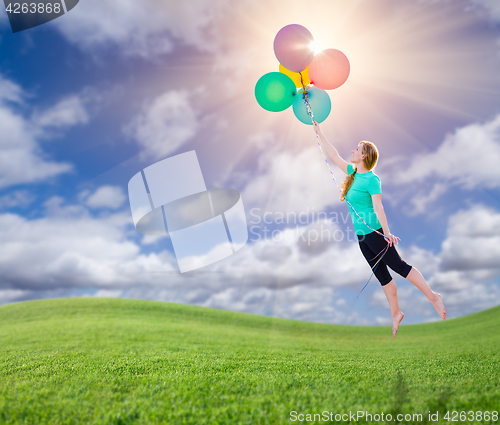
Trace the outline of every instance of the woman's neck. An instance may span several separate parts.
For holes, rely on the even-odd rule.
[[[363,163],[359,163],[355,164],[357,169],[356,170],[357,173],[362,174],[363,174],[369,171],[364,165]]]

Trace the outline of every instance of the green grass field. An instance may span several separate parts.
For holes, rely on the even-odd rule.
[[[470,412],[500,411],[500,307],[456,319],[420,325],[402,325],[396,338],[392,339],[390,327],[370,327],[327,325],[265,317],[212,309],[159,302],[119,299],[70,298],[17,303],[0,307],[0,423],[45,424],[151,424],[252,424],[331,423],[298,414],[346,414],[360,412],[392,414],[392,422],[374,420],[369,423],[497,423],[493,419],[477,421],[478,413],[468,413],[465,421],[450,413],[450,421],[443,418],[447,411]],[[439,414],[439,422],[429,421],[429,412]],[[397,414],[422,414],[409,420]]]

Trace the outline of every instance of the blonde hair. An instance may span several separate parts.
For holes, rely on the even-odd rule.
[[[358,145],[362,145],[362,153],[364,156],[363,163],[367,170],[370,170],[374,168],[377,162],[378,158],[378,151],[376,147],[373,143],[366,141],[361,141]],[[348,175],[345,179],[342,185],[342,190],[341,201],[344,201],[346,195],[351,187],[355,177],[357,170],[355,166],[354,172]]]

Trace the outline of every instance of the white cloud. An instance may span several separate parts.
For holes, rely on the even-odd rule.
[[[485,123],[474,123],[458,129],[452,134],[448,134],[443,142],[435,152],[417,154],[413,157],[409,164],[402,158],[400,162],[406,164],[395,171],[392,181],[398,184],[418,183],[427,178],[433,178],[440,186],[435,186],[434,193],[424,202],[435,199],[439,194],[443,193],[443,183],[460,186],[466,189],[472,189],[477,187],[494,188],[500,187],[500,134],[500,114],[490,121]]]
[[[491,278],[500,274],[500,213],[492,208],[481,205],[476,205],[466,210],[461,210],[450,217],[447,232],[447,239],[442,243],[441,260],[441,269],[445,271],[452,270],[476,270],[487,270],[491,272],[484,275]]]
[[[500,21],[500,3],[496,0],[470,0],[472,5],[480,7],[488,13],[488,17],[492,20],[497,22]]]
[[[20,86],[12,81],[5,78],[0,74],[0,101],[9,101],[17,103],[22,103],[24,99],[25,94]]]
[[[41,127],[58,127],[71,126],[77,124],[89,122],[89,117],[87,112],[80,97],[75,95],[72,95],[61,100],[53,106],[41,111],[35,110],[32,117],[32,122]]]
[[[412,244],[408,248],[404,243],[400,248],[400,243],[397,246],[398,253],[399,251],[401,255],[409,264],[414,264],[424,276],[431,276],[436,273],[440,266],[440,258],[439,253],[436,254],[431,251],[424,249]]]
[[[137,237],[128,211],[93,217],[85,205],[65,205],[62,198],[54,197],[45,202],[45,217],[31,220],[15,214],[0,214],[0,277],[0,303],[49,296],[72,296],[76,290],[97,291],[96,296],[115,296],[169,301],[304,320],[363,325],[386,324],[375,310],[362,311],[355,302],[339,292],[354,289],[352,296],[363,287],[371,272],[355,240],[334,240],[344,230],[337,224],[321,221],[284,229],[248,244],[235,254],[214,264],[186,274],[179,274],[174,255],[162,248],[165,238],[157,241],[160,252],[144,254],[132,239]],[[419,269],[435,291],[441,292],[450,318],[496,305],[500,300],[500,289],[489,281],[499,275],[498,266],[490,264],[479,269],[473,264],[465,271],[462,267],[446,270],[442,269],[455,236],[474,238],[488,233],[496,242],[497,235],[487,231],[498,227],[500,213],[478,207],[469,211],[460,211],[450,219],[447,238],[440,253],[436,254],[416,246],[397,247],[403,259]],[[432,318],[435,312],[423,294],[394,273],[398,280],[400,304],[409,323],[414,315]],[[387,299],[376,280],[372,277],[370,305],[388,311]],[[490,245],[486,243],[477,247],[476,257],[487,256]],[[459,260],[463,262],[470,253],[463,251]]]
[[[94,209],[101,208],[117,209],[121,207],[125,201],[126,197],[121,187],[115,186],[106,185],[98,188],[92,194],[87,190],[80,193],[79,196],[80,201],[89,207]]]
[[[94,297],[114,298],[120,297],[123,293],[123,291],[119,290],[106,290],[102,289],[95,292]]]
[[[173,262],[172,256],[165,251],[158,254],[142,255],[138,246],[125,238],[132,221],[129,213],[110,214],[100,218],[93,218],[85,207],[76,205],[64,206],[61,198],[51,198],[46,203],[46,217],[30,220],[15,214],[0,214],[0,238],[2,242],[0,249],[0,267],[2,279],[0,283],[5,289],[26,289],[37,290],[87,288],[92,287],[107,289],[135,284],[142,281],[145,270],[149,267],[156,268],[169,267]]]
[[[140,2],[129,0],[123,0],[119,2],[104,2],[97,0],[87,0],[80,2],[73,12],[56,21],[55,24],[69,41],[83,49],[89,50],[101,47],[112,46],[120,46],[119,51],[128,55],[140,56],[150,58],[173,51],[174,42],[180,40],[183,44],[193,46],[202,51],[215,51],[221,38],[216,34],[221,22],[220,18],[227,5],[225,1],[211,0],[200,0],[185,2],[160,2],[153,0],[144,0]]]
[[[233,271],[236,278],[244,270],[246,279],[254,285],[263,286],[274,286],[278,280],[280,287],[289,287],[307,283],[313,283],[319,286],[342,287],[362,281],[370,269],[361,255],[357,243],[341,241],[341,236],[348,237],[338,225],[327,222],[316,222],[308,225],[291,228],[286,228],[273,234],[268,234],[267,238],[258,239],[251,245],[243,248],[240,255],[232,255],[225,263],[219,262],[214,269],[228,271]],[[261,229],[261,236],[265,233]]]
[[[36,197],[31,193],[25,190],[17,190],[19,191],[14,191],[5,195],[0,196],[0,209],[5,209],[17,207],[25,208],[33,202]]]
[[[332,181],[318,147],[311,147],[298,152],[289,152],[277,153],[270,149],[262,154],[259,158],[259,168],[254,178],[249,181],[241,193],[246,205],[253,206],[261,206],[264,198],[266,212],[273,213],[281,212],[285,213],[315,212],[322,211],[329,206],[341,206],[347,208],[340,200],[340,193],[337,187]],[[332,166],[339,186],[346,176],[337,170]]]
[[[30,295],[30,291],[12,289],[14,290],[1,290],[0,288],[0,305],[9,303],[13,302],[22,301],[25,297]]]
[[[23,90],[21,86],[12,81],[5,78],[0,73],[0,126],[2,130],[0,134],[0,189],[20,184],[44,182],[61,174],[73,172],[75,167],[70,163],[51,160],[46,152],[42,150],[39,143],[40,139],[50,139],[55,136],[53,132],[79,124],[89,123],[90,117],[89,109],[94,114],[111,100],[115,100],[121,94],[118,86],[103,90],[92,87],[84,87],[79,93],[65,96],[54,104],[43,108],[34,107],[29,120],[16,111],[19,109],[28,110],[31,106],[25,101],[34,95]],[[17,103],[21,108],[11,107],[8,102]]]
[[[190,95],[186,90],[173,90],[160,95],[151,102],[145,101],[139,115],[130,123],[124,128],[124,132],[128,135],[135,138],[144,149],[142,152],[142,158],[149,157],[155,159],[163,158],[177,149],[195,135],[198,127],[195,109],[191,104]]]
[[[384,325],[386,326],[391,325],[392,322],[390,317],[377,317],[376,316],[375,321],[378,325]]]
[[[211,306],[236,310],[321,321],[321,314],[326,314],[325,319],[345,323],[363,320],[354,313],[345,317],[341,305],[334,305],[338,288],[363,280],[369,271],[356,245],[344,242],[331,242],[325,245],[311,232],[320,230],[321,222],[294,229],[285,229],[283,235],[272,240],[262,240],[249,244],[232,256],[211,266],[183,275],[179,273],[174,255],[165,250],[158,253],[141,254],[139,246],[129,239],[136,236],[129,212],[108,214],[93,217],[84,205],[65,205],[62,198],[54,197],[45,202],[45,217],[30,220],[15,214],[0,214],[0,237],[3,242],[0,248],[0,291],[25,291],[18,294],[20,299],[37,298],[64,291],[71,296],[72,291],[98,289],[97,295],[147,298]],[[330,296],[331,303],[320,308],[316,304]],[[336,230],[339,226],[323,223],[328,230]],[[240,293],[242,279],[249,284]],[[7,299],[14,302],[16,298],[13,292]]]
[[[478,282],[473,282],[467,289],[446,294],[446,303],[454,309],[457,316],[469,314],[497,306],[500,302],[500,289],[498,285],[488,285]]]
[[[24,109],[30,108],[25,99],[34,96],[24,91],[18,84],[0,75],[0,126],[3,130],[0,134],[0,189],[19,184],[28,183],[40,183],[61,174],[73,171],[73,165],[66,162],[51,161],[47,154],[40,148],[39,139],[50,138],[52,129],[68,128],[77,124],[84,124],[90,121],[86,106],[89,102],[96,106],[102,101],[102,94],[89,87],[84,88],[80,94],[66,96],[54,104],[43,109],[35,107],[29,119],[25,118],[7,103],[10,102],[17,103]],[[113,96],[113,89],[108,93]]]
[[[63,173],[67,173],[73,169],[72,165],[68,163],[52,161],[46,158],[39,147],[34,136],[34,131],[26,120],[22,117],[0,103],[0,126],[2,130],[0,133],[0,189],[22,183],[27,183],[40,182]]]
[[[144,245],[152,245],[157,243],[162,240],[164,240],[164,236],[160,235],[143,235],[141,240],[141,244]]]
[[[338,291],[332,287],[312,287],[308,285],[300,285],[276,290],[269,288],[254,288],[248,287],[240,289],[236,288],[230,288],[211,296],[205,301],[204,306],[215,308],[226,308],[230,307],[234,310],[256,314],[263,314],[292,319],[329,323],[356,324],[370,325],[370,320],[362,317],[358,311],[354,310],[347,312],[335,306],[335,301],[338,297]]]
[[[432,218],[440,213],[439,209],[429,210],[428,205],[439,198],[439,197],[445,193],[448,188],[448,185],[436,181],[430,191],[420,190],[416,193],[415,192],[410,200],[411,205],[407,205],[403,206],[403,211],[409,216],[415,216],[419,214],[427,214],[431,218]]]

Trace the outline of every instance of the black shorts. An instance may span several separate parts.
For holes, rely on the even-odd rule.
[[[412,269],[412,266],[406,263],[400,256],[393,244],[382,257],[382,259],[376,267],[374,274],[383,287],[393,279],[387,268],[388,265],[393,271],[406,278]],[[364,235],[357,235],[361,251],[371,267],[375,265],[382,255],[381,251],[385,250],[388,242],[383,236],[375,232]],[[383,234],[382,228],[381,228],[376,230]],[[375,257],[380,253],[380,254],[376,259]]]

